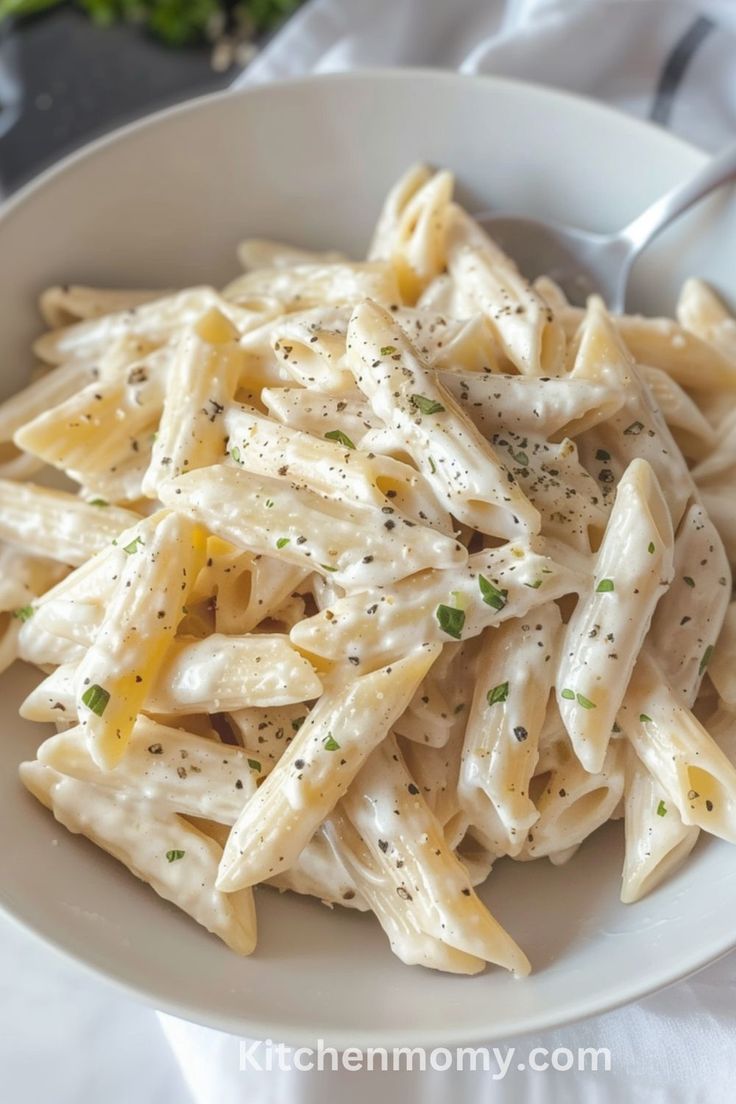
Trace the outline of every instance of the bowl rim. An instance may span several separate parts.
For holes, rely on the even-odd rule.
[[[309,75],[225,89],[187,98],[117,127],[75,149],[39,173],[0,203],[0,225],[6,222],[38,192],[53,184],[55,180],[128,136],[168,120],[209,109],[221,101],[288,95],[305,86],[341,84],[368,85],[377,81],[412,84],[456,85],[460,82],[494,88],[519,96],[539,97],[599,120],[604,119],[687,156],[695,170],[708,159],[706,153],[691,143],[654,124],[587,97],[534,82],[483,74],[468,74],[428,68],[374,68]],[[548,1031],[603,1014],[674,985],[728,954],[736,945],[736,929],[715,947],[701,948],[679,957],[675,968],[669,965],[649,974],[643,983],[635,978],[624,980],[602,1000],[594,996],[561,1013],[551,1008],[534,1016],[527,1015],[523,1024],[510,1023],[490,1036],[480,1023],[474,1028],[413,1029],[408,1027],[388,1035],[379,1025],[370,1029],[330,1029],[325,1042],[341,1051],[349,1047],[442,1046],[482,1045],[530,1033]],[[127,981],[124,969],[96,962],[60,942],[14,908],[12,899],[4,887],[0,887],[0,914],[91,974],[144,1005],[190,1022],[249,1039],[274,1039],[293,1046],[315,1046],[320,1025],[311,1030],[303,1022],[269,1021],[244,1011],[236,1020],[211,1008],[207,1013],[193,1003],[169,997],[162,999],[155,986]]]

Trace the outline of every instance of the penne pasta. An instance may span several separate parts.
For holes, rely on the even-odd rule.
[[[231,834],[222,859],[217,885],[226,891],[253,884],[287,869],[344,793],[372,749],[385,736],[394,720],[401,714],[438,653],[438,646],[426,645],[396,663],[326,691],[254,797],[247,802]]]
[[[78,715],[95,762],[109,770],[122,758],[137,716],[164,661],[168,645],[173,639],[191,588],[204,560],[205,544],[204,533],[198,525],[180,515],[163,514],[146,544],[140,536],[124,550],[128,558],[119,576],[94,641],[78,667],[76,681]]]
[[[364,670],[403,655],[414,641],[445,643],[477,636],[483,629],[526,614],[549,601],[578,590],[585,585],[583,575],[545,555],[537,553],[525,542],[514,543],[469,556],[466,566],[456,570],[423,572],[391,587],[376,588],[340,599],[327,609],[295,626],[290,635],[293,643],[305,653],[335,661],[347,660],[356,668]]]
[[[69,830],[86,836],[121,862],[136,876],[147,882],[161,897],[174,903],[239,954],[251,954],[256,943],[256,921],[252,893],[246,890],[234,895],[219,893],[208,888],[221,850],[214,842],[179,815],[161,812],[148,802],[131,800],[65,776],[38,762],[21,764],[20,776],[27,789],[53,812],[55,818]]]
[[[658,601],[673,578],[673,534],[668,510],[650,466],[643,459],[632,462],[618,486],[616,498],[596,561],[595,575],[568,622],[563,639],[556,687],[558,708],[575,752],[583,766],[594,775],[602,770],[611,731]]]
[[[403,332],[388,314],[373,303],[367,302],[354,311],[348,332],[348,361],[358,385],[368,397],[377,417],[398,432],[407,450],[450,513],[461,521],[483,532],[506,537],[539,531],[539,515],[487,442],[465,415],[434,372],[423,364]]]
[[[453,538],[395,516],[392,506],[378,508],[357,504],[348,505],[324,499],[312,491],[277,478],[254,476],[236,468],[220,465],[191,472],[160,487],[163,503],[187,512],[223,538],[245,549],[267,555],[280,553],[287,562],[331,576],[337,584],[353,589],[395,580],[429,567],[448,567],[466,560],[465,549]]]

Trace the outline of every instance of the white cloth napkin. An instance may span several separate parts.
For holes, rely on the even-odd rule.
[[[714,150],[736,136],[736,2],[732,0],[423,0],[313,0],[295,16],[237,83],[248,84],[304,74],[373,66],[426,66],[522,78],[584,94],[667,126],[698,145]],[[652,1104],[720,1104],[733,1099],[736,1068],[736,957],[735,953],[689,980],[627,1008],[552,1032],[508,1041],[522,1058],[534,1047],[609,1047],[612,1058],[611,1072],[586,1073],[517,1071],[516,1058],[506,1079],[494,1081],[485,1073],[319,1073],[239,1071],[239,1039],[161,1015],[162,1024],[197,1104],[234,1104],[279,1101],[297,1104],[348,1099],[355,1104],[381,1099],[382,1104],[443,1101],[478,1102],[487,1100],[523,1104],[581,1101],[585,1104],[618,1104],[622,1101]]]

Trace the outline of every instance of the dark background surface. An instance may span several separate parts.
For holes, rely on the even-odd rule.
[[[110,129],[169,104],[226,86],[239,74],[236,67],[217,73],[211,65],[212,47],[206,46],[181,49],[168,48],[140,31],[127,26],[97,27],[78,11],[63,8],[15,25],[6,25],[0,32],[0,194],[7,194],[66,153]]]

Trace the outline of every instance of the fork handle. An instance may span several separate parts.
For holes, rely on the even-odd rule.
[[[688,180],[672,189],[652,204],[616,236],[629,245],[632,256],[636,254],[677,217],[717,188],[736,179],[736,143],[732,143],[714,157]]]

